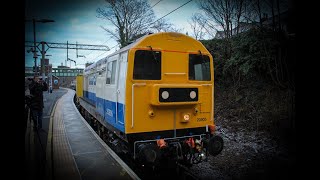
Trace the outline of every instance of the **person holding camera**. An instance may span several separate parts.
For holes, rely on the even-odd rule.
[[[48,90],[48,86],[46,82],[42,80],[40,80],[38,76],[35,76],[30,85],[29,86],[30,93],[31,97],[30,104],[30,108],[33,121],[34,119],[34,124],[36,128],[37,129],[42,128],[42,118],[44,105],[43,98],[43,91],[47,91]]]

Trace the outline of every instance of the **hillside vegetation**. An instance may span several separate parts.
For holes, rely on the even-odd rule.
[[[295,161],[295,85],[294,71],[295,63],[294,39],[286,36],[278,32],[269,31],[265,29],[253,29],[247,32],[239,34],[229,40],[217,39],[202,41],[202,42],[214,57],[215,95],[214,107],[215,115],[215,122],[217,126],[217,132],[223,137],[225,142],[224,149],[220,155],[209,158],[208,163],[205,163],[198,167],[194,167],[195,171],[199,170],[199,177],[202,179],[245,179],[249,178],[260,179],[287,178],[294,167]],[[208,173],[203,173],[202,168],[207,168]]]
[[[202,41],[202,42],[213,56],[214,60],[215,92],[215,117],[218,124],[226,121],[226,125],[231,126],[234,131],[242,130],[249,131],[256,131],[268,133],[276,138],[280,138],[287,133],[292,133],[295,129],[295,79],[294,75],[295,59],[294,38],[288,37],[281,33],[257,28],[237,35],[228,41],[223,39],[217,39]]]

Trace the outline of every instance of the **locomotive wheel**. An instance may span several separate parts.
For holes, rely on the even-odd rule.
[[[209,141],[209,146],[208,148],[209,152],[212,156],[216,156],[217,155],[222,151],[224,143],[222,138],[221,137],[216,135],[216,136],[211,137]]]

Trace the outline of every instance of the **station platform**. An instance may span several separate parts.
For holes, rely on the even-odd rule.
[[[44,178],[53,180],[58,179],[78,180],[121,179],[140,179],[110,148],[94,131],[78,111],[73,101],[75,91],[70,89],[64,89],[68,91],[59,99],[57,101],[52,109],[48,126],[48,130],[46,146],[45,169]]]

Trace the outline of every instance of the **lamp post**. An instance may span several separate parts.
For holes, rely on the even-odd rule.
[[[46,23],[51,22],[56,22],[53,20],[47,19],[43,19],[37,20],[33,18],[32,20],[33,26],[33,30],[34,46],[33,51],[34,55],[35,63],[34,61],[35,67],[35,75],[37,75],[38,74],[37,69],[37,60],[36,47],[37,49],[36,42],[36,22]],[[43,64],[44,58],[42,58],[41,61],[41,71],[44,78],[44,68]],[[27,21],[32,21],[30,20],[24,20]]]
[[[35,75],[37,75],[37,61],[36,46],[36,38],[35,23],[35,19],[32,20],[33,24],[33,29],[34,43],[34,49],[33,50],[34,54],[35,68]]]

